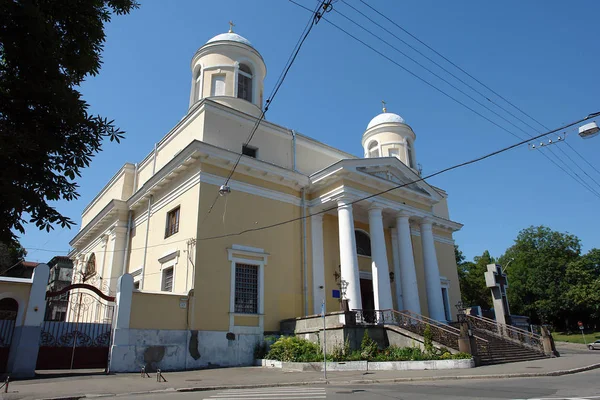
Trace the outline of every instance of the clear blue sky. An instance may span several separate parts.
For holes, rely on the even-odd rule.
[[[268,70],[264,91],[268,94],[306,23],[309,14],[285,0],[208,2],[145,0],[140,9],[127,16],[116,16],[107,27],[107,38],[100,75],[87,80],[81,88],[93,111],[114,120],[128,135],[121,144],[106,143],[103,152],[97,155],[79,182],[81,198],[71,203],[59,202],[57,208],[79,223],[81,212],[124,162],[140,162],[158,141],[187,113],[191,78],[190,61],[195,51],[210,38],[228,29],[228,20],[234,20],[236,32],[249,39],[264,57]],[[554,0],[486,2],[472,0],[463,2],[374,0],[369,3],[549,127],[555,127],[600,110],[598,22],[600,2],[591,0],[571,2]],[[517,139],[460,106],[324,22],[313,30],[266,118],[361,157],[361,137],[370,119],[380,112],[380,100],[386,99],[389,111],[401,114],[417,133],[416,156],[426,174],[512,143]],[[431,183],[448,191],[451,218],[466,225],[454,238],[469,259],[487,249],[496,257],[502,254],[523,227],[542,224],[580,236],[585,250],[598,246],[599,198],[585,190],[540,154],[525,147],[432,179]],[[21,242],[27,248],[42,248],[60,251],[55,253],[28,249],[28,260],[44,262],[69,250],[68,242],[78,230],[56,230],[47,235],[29,224]],[[326,16],[378,48],[394,59],[513,131],[511,127],[333,12]],[[599,170],[600,137],[585,142],[572,132],[567,140]],[[555,147],[561,146],[600,183],[600,177],[563,144],[552,146],[569,164],[573,164]],[[360,18],[340,0],[334,7],[355,19]],[[416,54],[402,44],[386,35],[404,52]],[[314,8],[313,0],[300,0],[303,4]],[[418,45],[397,29],[397,35]],[[366,9],[356,0],[349,0],[353,5]]]

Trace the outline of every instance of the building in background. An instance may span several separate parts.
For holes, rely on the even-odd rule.
[[[58,292],[71,284],[73,276],[73,262],[68,256],[54,256],[47,264],[50,269],[49,280],[47,288],[47,292]],[[64,321],[67,313],[69,297],[66,295],[48,302],[46,309],[46,319],[54,321]]]

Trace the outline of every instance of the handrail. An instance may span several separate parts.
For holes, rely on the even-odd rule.
[[[409,310],[404,310],[400,311],[392,310],[394,312],[399,313],[403,313],[416,315],[420,318],[425,322],[439,327],[441,328],[441,325],[457,332],[459,332],[456,334],[460,335],[460,329],[459,329],[455,327],[436,320],[434,320],[428,317],[421,315]],[[486,343],[490,342],[484,338],[481,337],[476,335],[472,335],[477,339],[480,340]]]
[[[433,325],[442,330],[456,336],[460,336],[460,331],[456,328],[446,325],[446,327],[442,327],[440,322],[436,321],[415,313],[407,310],[401,311],[390,309],[381,311],[391,311],[392,313],[399,314],[414,320],[423,322],[429,325]],[[419,316],[419,318],[415,317],[410,314],[415,314]],[[434,321],[434,323],[429,322],[426,320]]]
[[[534,338],[542,338],[541,335],[538,335],[532,332],[528,331],[515,327],[514,326],[501,323],[486,317],[480,316],[468,315],[466,316],[471,318],[478,319],[479,319],[485,322],[486,322],[500,326],[508,330],[515,331],[518,333],[522,333],[523,334],[528,335]]]
[[[103,299],[110,302],[115,302],[115,296],[109,296],[103,293],[96,287],[88,284],[82,283],[76,283],[65,287],[58,291],[53,292],[49,291],[46,292],[46,299],[57,297],[69,291],[76,289],[85,289],[89,290],[93,292]]]

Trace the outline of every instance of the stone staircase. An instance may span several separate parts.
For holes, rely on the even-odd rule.
[[[487,365],[526,361],[548,358],[546,355],[536,350],[512,342],[506,339],[500,338],[481,329],[473,329],[474,335],[487,340],[487,346],[482,345],[482,341],[477,341],[478,355],[479,353],[481,365]]]

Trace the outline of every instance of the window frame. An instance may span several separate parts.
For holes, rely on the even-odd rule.
[[[174,282],[175,276],[174,265],[168,267],[166,267],[161,270],[161,292],[174,293]],[[165,276],[170,270],[171,276],[171,289],[166,291],[165,286]]]
[[[237,69],[236,97],[253,103],[254,93],[254,87],[253,89],[254,81],[254,76],[252,72],[252,68],[244,63],[240,63]],[[248,83],[247,92],[247,96],[243,97],[240,92],[240,85],[243,81]],[[250,72],[250,73],[242,70],[242,67],[246,67]],[[246,78],[248,81],[240,79],[241,77]]]
[[[251,264],[239,262],[235,262],[235,275],[234,279],[235,283],[234,302],[234,313],[237,314],[252,315],[256,315],[259,313],[260,303],[260,297],[259,276],[259,272],[260,266],[255,264]],[[240,287],[240,293],[238,293],[238,283],[241,287],[243,282],[238,282],[238,268],[249,268],[254,270],[255,278],[256,279],[255,284],[256,288],[253,300],[248,297],[248,299],[255,301],[255,303],[250,311],[242,310],[245,308],[249,308],[247,304],[238,303],[238,298],[242,298],[244,293],[241,290],[242,288]],[[241,309],[237,309],[239,305]]]
[[[381,154],[381,151],[379,143],[377,140],[372,140],[367,146],[367,154],[368,158],[379,158]]]
[[[226,83],[227,79],[227,75],[225,74],[217,73],[213,73],[211,76],[211,88],[210,93],[211,97],[226,96],[227,91],[227,87]],[[222,81],[223,83],[223,93],[221,94],[217,94],[216,91],[217,81]]]
[[[242,145],[242,154],[248,157],[249,157],[257,159],[258,157],[258,148],[253,146],[247,145]],[[254,153],[254,155],[248,154],[245,152],[248,150],[253,151]]]
[[[181,209],[180,205],[178,205],[166,213],[165,235],[164,237],[165,239],[170,237],[178,233],[179,231],[180,224],[181,218]],[[176,221],[176,226],[175,224],[176,230],[173,232],[171,232],[170,225],[170,217],[172,213],[177,212]]]
[[[372,251],[370,235],[366,232],[363,230],[359,229],[355,229],[354,232],[355,236],[356,252],[358,256],[371,257],[372,257]],[[359,252],[358,240],[357,240],[359,235],[364,235],[364,237],[368,238],[369,242],[368,253],[370,254],[363,254]]]

